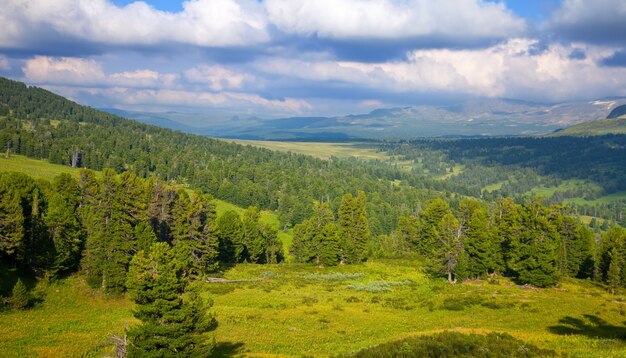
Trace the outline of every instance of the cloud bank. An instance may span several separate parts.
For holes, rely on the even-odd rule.
[[[375,106],[408,105],[430,98],[504,97],[544,101],[558,101],[626,95],[626,3],[620,0],[565,0],[540,23],[516,13],[507,6],[507,1],[465,0],[264,0],[185,0],[179,12],[160,11],[143,0],[121,7],[108,0],[6,0],[0,8],[0,73],[34,84],[52,88],[77,100],[96,106],[137,107],[227,109],[262,116],[334,114],[338,111],[357,111]]]

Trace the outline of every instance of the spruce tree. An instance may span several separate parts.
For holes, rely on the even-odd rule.
[[[338,263],[340,256],[341,252],[339,248],[340,241],[338,235],[338,229],[334,223],[329,223],[324,226],[321,233],[319,261],[325,266],[334,266]]]
[[[278,237],[278,233],[276,229],[267,224],[260,224],[261,236],[264,242],[264,253],[262,258],[261,263],[274,264],[281,262],[284,258],[283,248],[282,241]]]
[[[367,247],[370,237],[370,233],[366,211],[366,198],[364,192],[360,191],[355,199],[351,194],[345,194],[342,198],[338,213],[339,234],[341,239],[342,259],[345,263],[354,263],[364,261],[367,255]]]
[[[216,219],[216,231],[219,238],[219,257],[221,262],[233,263],[240,262],[244,248],[242,240],[243,236],[242,229],[242,225],[239,214],[235,211],[229,210]]]
[[[14,262],[19,258],[17,257],[23,248],[24,230],[24,217],[22,212],[22,208],[20,204],[20,194],[14,190],[0,187],[0,252],[13,258]]]
[[[48,199],[48,209],[44,217],[44,221],[48,229],[50,237],[54,244],[55,257],[51,269],[52,274],[65,273],[73,270],[78,264],[81,243],[80,228],[75,211],[76,208],[71,206],[70,202],[59,192],[53,192]]]
[[[451,283],[456,283],[457,279],[457,267],[459,263],[459,256],[463,250],[463,245],[461,241],[461,234],[459,222],[451,213],[447,213],[442,217],[438,226],[437,241],[437,254],[442,270],[447,274],[448,282]]]
[[[439,236],[439,225],[444,216],[451,213],[448,203],[441,198],[437,198],[427,202],[425,209],[419,214],[420,224],[419,238],[415,244],[417,253],[426,257],[432,257],[437,251],[437,243]]]
[[[215,326],[213,318],[206,313],[210,305],[205,305],[195,292],[186,292],[187,281],[183,273],[187,270],[186,263],[179,260],[179,255],[166,243],[158,243],[153,245],[147,257],[143,252],[139,252],[131,262],[127,283],[128,290],[137,305],[133,315],[141,321],[140,325],[131,328],[128,332],[129,345],[128,350],[128,357],[210,356],[212,346],[203,334]]]
[[[252,206],[244,211],[242,221],[242,240],[244,247],[243,259],[257,264],[261,259],[265,250],[265,243],[259,227],[260,214],[257,208]]]
[[[12,308],[17,309],[23,309],[27,307],[30,303],[31,298],[29,293],[26,287],[21,280],[22,279],[18,279],[12,290],[11,296],[9,299],[9,303]]]
[[[612,294],[614,295],[616,291],[621,285],[621,272],[623,263],[618,252],[616,248],[613,248],[609,253],[610,262],[607,274],[607,280]]]

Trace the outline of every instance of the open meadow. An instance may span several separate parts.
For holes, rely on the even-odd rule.
[[[206,337],[217,341],[216,356],[298,357],[305,356],[328,356],[353,352],[368,347],[417,335],[426,335],[444,331],[485,334],[491,332],[503,332],[532,345],[553,350],[560,354],[575,357],[623,357],[626,353],[626,303],[623,295],[613,295],[587,281],[567,280],[557,288],[539,289],[518,286],[503,278],[451,285],[438,278],[434,279],[425,274],[420,263],[414,260],[372,260],[365,263],[329,268],[289,264],[268,265],[240,264],[224,272],[223,277],[239,282],[225,283],[196,282],[203,296],[214,301],[213,311],[218,321],[218,328]],[[100,356],[112,350],[106,344],[112,334],[122,335],[125,327],[135,322],[131,315],[132,303],[126,298],[106,298],[88,288],[79,275],[68,280],[39,286],[43,300],[31,310],[0,313],[0,350],[3,356]]]

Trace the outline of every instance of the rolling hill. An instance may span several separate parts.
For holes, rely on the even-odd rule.
[[[186,132],[216,137],[243,139],[270,140],[326,141],[346,141],[365,138],[391,138],[469,136],[535,135],[547,133],[576,124],[599,118],[604,118],[613,110],[626,103],[626,98],[610,98],[601,100],[546,104],[507,99],[474,99],[447,106],[439,106],[427,105],[377,109],[365,114],[354,114],[330,117],[298,117],[267,119],[260,118],[196,113],[187,114],[175,112],[154,113],[108,110],[113,113],[143,122]]]

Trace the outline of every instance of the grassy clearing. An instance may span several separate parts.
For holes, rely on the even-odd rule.
[[[331,143],[309,142],[289,142],[267,141],[241,140],[233,140],[229,139],[229,141],[243,145],[248,145],[277,151],[288,152],[307,155],[323,159],[328,159],[332,156],[343,158],[350,157],[354,157],[365,160],[380,160],[385,161],[391,158],[384,153],[380,152],[373,149],[360,147],[358,143]]]
[[[626,200],[626,191],[621,191],[623,192],[619,192],[600,197],[600,198],[592,200],[587,200],[583,198],[569,198],[564,200],[565,203],[570,203],[580,205],[608,204],[613,202],[622,200]]]
[[[491,332],[503,332],[529,343],[575,357],[623,357],[626,350],[626,308],[622,296],[614,296],[586,281],[566,281],[559,288],[545,289],[520,288],[504,278],[493,284],[478,281],[452,286],[439,279],[429,279],[422,271],[419,262],[404,260],[376,260],[361,264],[327,268],[291,264],[267,265],[240,264],[224,273],[227,279],[261,279],[261,281],[233,283],[211,283],[199,282],[204,296],[212,298],[215,303],[213,309],[219,322],[217,330],[213,333],[218,343],[217,356],[241,355],[263,357],[326,356],[352,352],[368,347],[413,336],[448,331],[484,334]],[[126,325],[135,323],[131,314],[132,304],[126,299],[107,299],[90,289],[77,277],[45,288],[45,302],[38,307],[28,311],[0,313],[0,356],[95,356],[109,353],[110,346],[98,346],[112,333],[121,333]]]
[[[206,292],[213,292],[216,312],[220,323],[215,335],[225,353],[236,352],[253,356],[324,356],[355,351],[370,346],[415,335],[428,334],[448,330],[469,333],[503,332],[543,348],[549,348],[575,356],[602,357],[623,357],[626,350],[625,341],[612,337],[620,334],[626,338],[626,309],[623,302],[590,284],[578,281],[565,282],[560,288],[539,290],[519,288],[503,278],[498,285],[481,282],[452,286],[440,280],[429,280],[421,271],[418,263],[406,261],[373,261],[364,264],[325,269],[305,266],[283,265],[264,266],[240,265],[225,274],[232,279],[263,278],[261,282],[226,285],[204,283]]]
[[[0,157],[0,172],[14,171],[24,173],[34,178],[39,179],[51,180],[55,177],[62,173],[69,173],[77,178],[80,169],[56,164],[52,164],[47,161],[29,158],[21,155],[11,155],[10,158]]]
[[[132,304],[128,299],[106,297],[90,288],[80,278],[74,277],[46,286],[40,283],[37,290],[43,293],[43,302],[31,309],[23,311],[12,311],[0,313],[0,357],[69,357],[88,356],[99,357],[112,353],[112,346],[105,344],[112,334],[123,335],[124,327],[135,322],[131,314]]]

